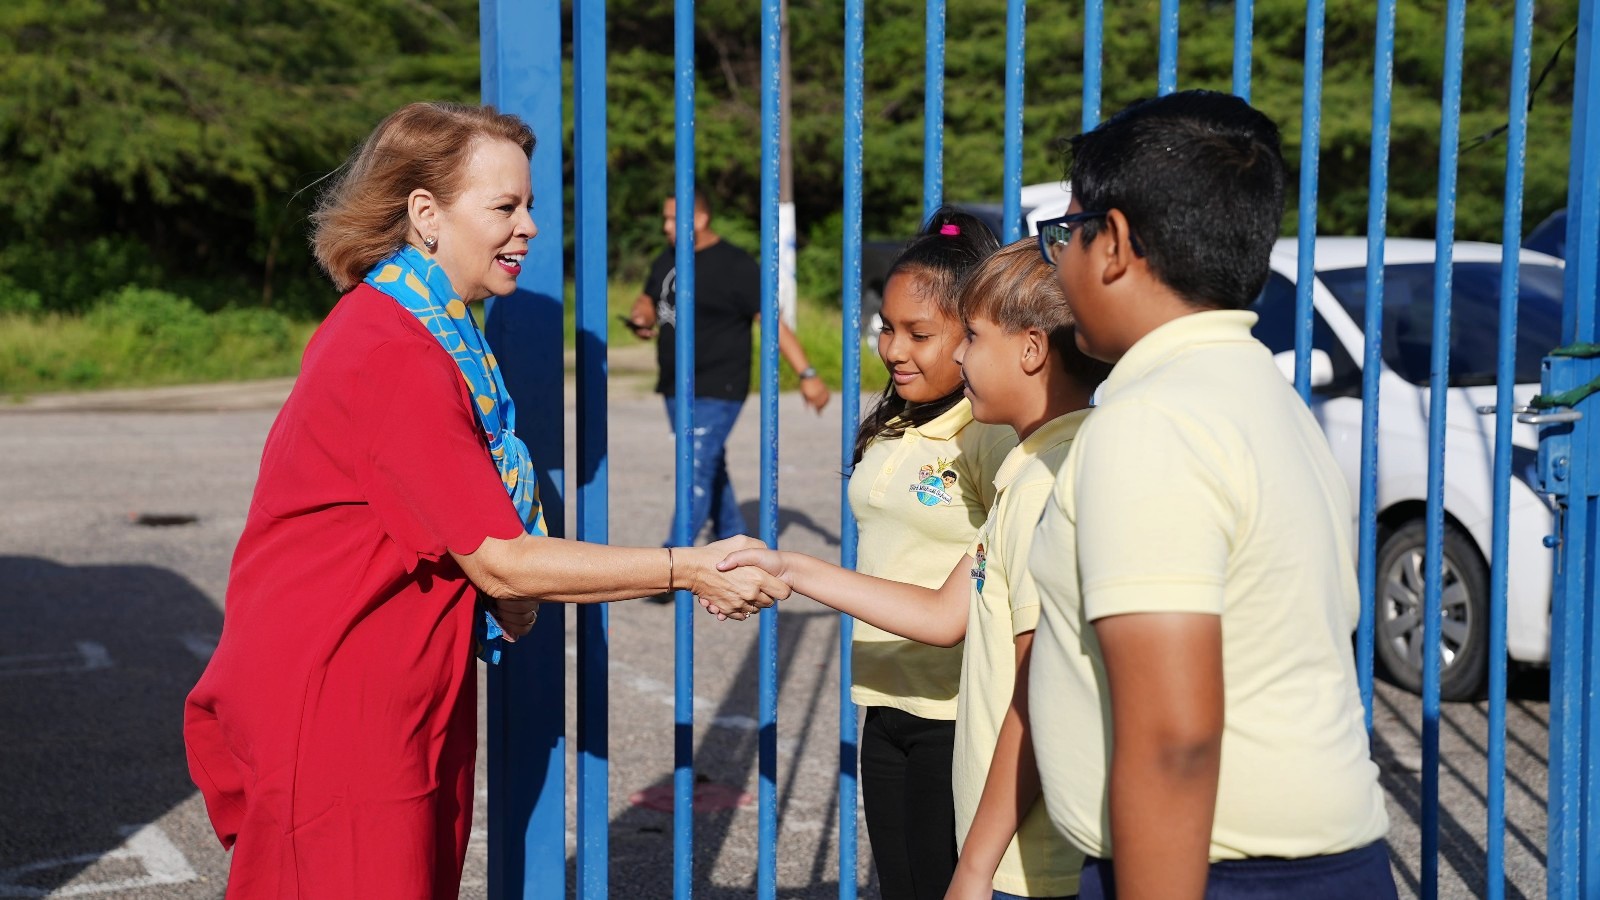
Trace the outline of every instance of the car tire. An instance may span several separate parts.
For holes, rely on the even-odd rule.
[[[1423,618],[1426,529],[1424,520],[1414,519],[1385,534],[1377,553],[1374,610],[1375,663],[1379,672],[1391,682],[1413,693],[1422,693]],[[1488,655],[1488,570],[1469,537],[1454,526],[1444,526],[1440,687],[1440,699],[1452,701],[1471,700],[1479,697],[1485,684]]]

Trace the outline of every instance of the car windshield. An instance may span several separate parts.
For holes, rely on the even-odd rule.
[[[1464,262],[1454,264],[1450,329],[1451,336],[1449,376],[1450,386],[1493,385],[1496,381],[1499,326],[1500,263],[1496,262]],[[1382,351],[1385,363],[1405,380],[1418,385],[1428,384],[1431,360],[1434,264],[1428,263],[1386,265],[1384,285]],[[1563,269],[1546,264],[1521,264],[1514,372],[1516,383],[1539,383],[1542,357],[1558,346],[1560,340]],[[1364,321],[1366,298],[1366,268],[1321,271],[1317,275],[1358,325]]]

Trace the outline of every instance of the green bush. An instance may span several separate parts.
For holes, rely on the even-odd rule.
[[[216,331],[211,320],[197,307],[185,298],[160,290],[129,285],[108,295],[84,316],[85,323],[98,332],[115,356],[126,356],[137,368],[166,367],[182,368],[211,354]]]
[[[211,322],[220,343],[231,341],[251,345],[256,351],[275,354],[290,350],[294,337],[290,321],[281,314],[265,309],[251,308],[247,309],[229,309],[213,314]]]
[[[127,284],[162,284],[163,270],[144,245],[133,239],[119,235],[100,235],[65,248],[25,241],[0,249],[0,276],[21,286],[40,292],[44,307],[52,311],[82,312]]]
[[[843,225],[841,212],[829,215],[810,230],[805,245],[798,249],[796,256],[796,278],[798,291],[828,305],[840,305],[842,293],[842,255]]]
[[[43,305],[41,296],[38,292],[26,288],[7,276],[0,274],[0,315],[34,315],[42,311]]]

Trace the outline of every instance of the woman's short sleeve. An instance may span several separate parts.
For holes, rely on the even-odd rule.
[[[366,450],[358,458],[356,476],[374,515],[403,558],[407,571],[414,569],[419,558],[438,560],[449,552],[472,553],[487,536],[510,540],[524,531],[492,461],[457,366],[443,349],[420,340],[389,341],[373,351],[364,368],[353,417]]]

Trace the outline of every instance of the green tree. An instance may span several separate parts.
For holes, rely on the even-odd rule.
[[[262,305],[310,316],[327,309],[333,293],[315,271],[306,244],[306,215],[318,185],[387,112],[420,98],[471,101],[478,97],[477,2],[462,0],[11,0],[0,5],[0,209],[0,305],[80,311],[127,283],[170,291],[207,308]],[[610,10],[608,78],[610,242],[617,277],[635,278],[661,245],[658,204],[674,183],[673,20],[671,0],[637,0]],[[698,0],[696,25],[697,179],[713,196],[721,229],[751,244],[760,198],[760,7],[745,0]],[[905,236],[915,228],[922,208],[924,9],[923,0],[874,0],[867,4],[864,219],[868,235]],[[819,285],[836,280],[842,184],[843,0],[790,0],[794,171],[804,271]],[[1002,188],[1005,10],[1000,0],[951,0],[947,21],[944,186],[950,200],[995,200]],[[1317,229],[1323,233],[1362,233],[1366,220],[1375,13],[1362,0],[1328,0]],[[1445,0],[1417,0],[1399,7],[1388,230],[1397,235],[1431,236],[1435,221]],[[1024,181],[1051,181],[1064,171],[1058,141],[1080,129],[1083,7],[1035,1],[1027,14]],[[1280,121],[1290,166],[1300,166],[1304,0],[1256,0],[1253,100]],[[1489,131],[1507,119],[1512,6],[1510,0],[1469,4],[1461,130],[1464,139]],[[1539,90],[1531,121],[1525,208],[1530,224],[1564,203],[1572,80],[1570,51]],[[1106,3],[1103,115],[1156,90],[1158,0]],[[1227,90],[1231,87],[1233,5],[1215,0],[1182,3],[1179,85]],[[1458,235],[1498,241],[1505,147],[1502,137],[1465,152],[1461,158]],[[1550,59],[1576,22],[1576,0],[1541,3],[1535,29],[1535,67]],[[1285,231],[1299,228],[1292,206]]]
[[[13,0],[0,10],[0,188],[10,201],[0,209],[0,227],[23,238],[0,247],[0,271],[43,294],[54,308],[79,309],[125,281],[175,289],[206,306],[287,303],[306,313],[326,308],[326,289],[316,284],[305,242],[305,216],[314,191],[304,190],[332,169],[386,112],[414,97],[469,100],[477,95],[476,4],[469,0],[334,2],[311,0],[247,0],[221,5],[200,0]]]

